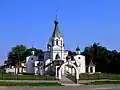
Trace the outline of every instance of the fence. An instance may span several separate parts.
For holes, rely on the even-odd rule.
[[[81,79],[79,80],[98,80],[103,79],[116,80],[120,80],[120,74],[113,74],[101,73],[98,73],[94,74],[81,74],[79,78]]]
[[[24,75],[20,74],[22,75],[10,73],[5,73],[1,72],[0,75],[0,80],[55,80],[55,76],[43,75]]]
[[[101,73],[97,73],[95,74],[80,74],[79,79],[80,80],[101,80],[105,79],[112,80],[120,80],[120,74],[113,74]],[[72,80],[75,81],[76,78],[74,77],[76,76],[68,75],[67,77]]]
[[[55,76],[43,75],[20,75],[11,73],[7,73],[1,72],[0,75],[0,80],[56,80]],[[113,74],[101,73],[97,73],[95,74],[80,74],[79,79],[80,80],[99,80],[103,79],[116,80],[120,80],[120,74]],[[75,80],[75,76],[69,75],[67,75],[68,78],[72,80]]]

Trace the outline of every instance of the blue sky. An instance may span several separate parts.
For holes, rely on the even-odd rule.
[[[6,59],[7,55],[11,48],[12,47],[18,44],[23,44],[29,47],[31,47],[33,42],[36,48],[40,48],[44,50],[46,49],[46,45],[53,32],[55,16],[56,14],[56,9],[58,12],[58,17],[60,30],[64,38],[66,49],[76,50],[75,49],[78,43],[82,51],[83,49],[84,51],[84,47],[88,46],[94,43],[95,42],[100,42],[100,44],[106,47],[111,50],[115,49],[119,51],[120,49],[120,44],[119,40],[120,36],[120,0],[0,0],[0,43],[1,41],[0,48],[0,63],[2,63]]]

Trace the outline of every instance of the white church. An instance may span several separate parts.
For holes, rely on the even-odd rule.
[[[22,72],[31,73],[37,75],[46,75],[44,74],[50,75],[54,75],[57,79],[61,79],[62,77],[62,75],[64,75],[68,73],[72,75],[76,75],[76,79],[79,79],[79,74],[86,73],[95,73],[95,65],[91,62],[87,67],[85,61],[85,56],[81,55],[80,54],[80,49],[78,46],[76,49],[76,54],[73,60],[68,54],[68,50],[65,50],[64,43],[64,39],[61,34],[58,26],[58,23],[57,18],[54,22],[55,26],[54,25],[54,30],[52,36],[49,41],[47,45],[47,51],[44,52],[44,60],[38,61],[38,57],[33,54],[36,52],[32,51],[32,55],[27,57],[26,59],[26,63],[22,64],[21,65],[25,67],[25,68],[24,72],[21,67]]]

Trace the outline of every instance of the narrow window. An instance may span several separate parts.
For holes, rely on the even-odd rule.
[[[93,70],[92,67],[90,67],[90,71],[92,74]]]
[[[62,42],[61,40],[61,44],[62,46]]]
[[[58,38],[56,41],[56,45],[58,45]]]

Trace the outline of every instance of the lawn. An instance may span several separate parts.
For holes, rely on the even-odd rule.
[[[0,73],[0,80],[55,80],[55,77],[53,76],[45,75],[47,76],[41,75],[17,75],[9,73]]]
[[[79,76],[79,80],[101,80],[105,79],[112,80],[120,80],[120,74],[114,74],[100,73],[96,73],[94,74],[82,74]],[[68,75],[67,77],[72,80],[75,81],[75,76]]]
[[[55,77],[56,76],[52,76],[46,75],[47,76],[41,75],[16,75],[9,73],[10,74],[6,73],[0,73],[0,80],[56,80]],[[97,73],[95,74],[82,74],[79,76],[79,80],[99,80],[103,79],[116,80],[120,80],[120,74],[113,74],[101,73]],[[67,77],[72,80],[75,81],[75,76],[68,75]]]
[[[96,85],[109,84],[120,84],[120,81],[94,81],[94,82],[82,83],[79,84],[88,85]]]
[[[0,86],[64,86],[59,83],[57,82],[33,82],[35,83],[31,82],[0,82]]]
[[[103,79],[116,80],[120,80],[120,74],[115,74],[101,73],[96,73],[94,74],[82,74],[79,76],[80,80],[98,80]]]

